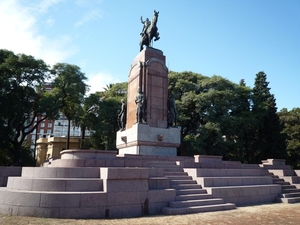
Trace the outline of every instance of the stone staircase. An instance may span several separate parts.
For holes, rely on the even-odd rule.
[[[183,168],[173,162],[153,162],[147,166],[158,168],[163,168],[163,176],[169,179],[169,188],[176,190],[176,196],[174,201],[170,201],[167,207],[163,207],[162,210],[163,214],[170,215],[186,214],[204,212],[217,211],[235,209],[235,204],[229,203],[224,203],[224,200],[221,198],[215,198],[204,189],[194,180],[188,174],[188,173],[183,171]]]
[[[281,186],[273,183],[272,178],[265,175],[265,171],[258,167],[256,168],[233,168],[229,169],[225,168],[192,168],[184,169],[200,185],[207,190],[207,193],[211,194],[213,198],[222,198],[225,202],[229,203],[233,203],[238,206],[275,202],[276,198],[281,191]]]
[[[273,181],[274,184],[278,184],[281,185],[282,191],[278,196],[277,198],[277,202],[288,203],[299,203],[300,201],[300,178],[297,173],[298,173],[297,169],[296,171],[292,170],[290,166],[289,165],[285,165],[285,160],[275,159],[269,159],[267,160],[263,160],[261,165],[260,166],[265,169],[266,169],[266,174],[272,177]]]

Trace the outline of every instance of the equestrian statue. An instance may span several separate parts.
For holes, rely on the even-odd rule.
[[[144,24],[142,32],[140,33],[141,37],[140,44],[140,51],[144,50],[143,49],[143,45],[146,45],[147,47],[151,47],[151,42],[153,38],[154,37],[155,37],[154,41],[156,41],[160,39],[157,26],[156,25],[158,18],[159,12],[158,12],[154,10],[154,14],[151,23],[147,17],[145,21],[143,21],[142,17],[140,18],[141,22],[142,23]]]

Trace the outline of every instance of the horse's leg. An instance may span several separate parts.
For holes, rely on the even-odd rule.
[[[151,44],[152,36],[151,38],[151,33],[149,33],[148,36],[148,42],[146,43],[148,43],[147,47],[152,47]]]
[[[144,50],[143,49],[143,45],[145,44],[145,36],[142,36],[140,42],[139,46],[140,44],[140,51]]]
[[[160,39],[159,34],[159,33],[158,31],[155,35],[155,37],[154,41],[156,41]]]

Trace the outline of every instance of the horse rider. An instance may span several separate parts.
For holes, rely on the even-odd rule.
[[[145,32],[146,34],[147,29],[150,25],[151,23],[147,17],[145,21],[142,20],[142,15],[140,19],[142,21],[140,22],[144,24],[142,32],[141,31],[140,35],[144,36]]]

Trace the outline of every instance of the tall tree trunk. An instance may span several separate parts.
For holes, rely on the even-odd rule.
[[[81,144],[80,148],[82,149],[84,147],[85,133],[85,126],[82,126],[81,129]]]
[[[70,141],[70,125],[71,121],[72,120],[68,119],[68,125],[67,136],[66,149],[69,149]]]

